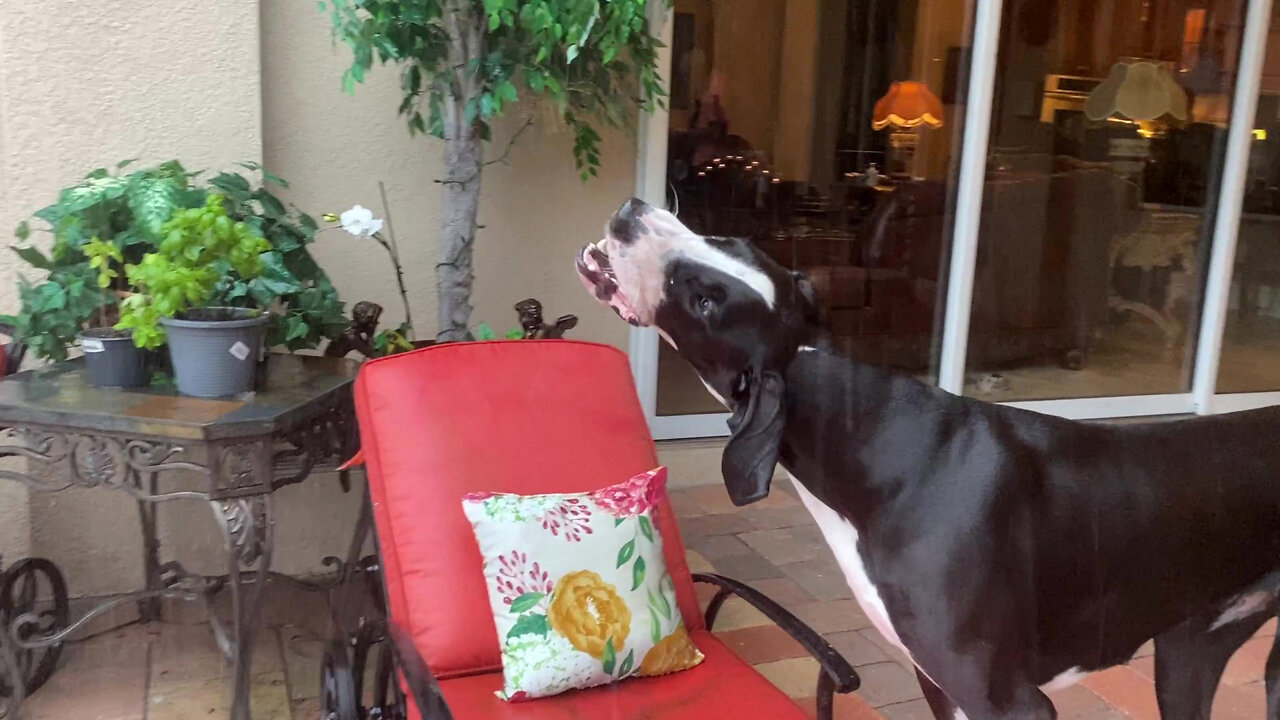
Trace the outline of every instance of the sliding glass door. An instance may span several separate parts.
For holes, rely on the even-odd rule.
[[[640,192],[673,210],[699,234],[747,236],[778,262],[810,276],[824,304],[834,345],[856,360],[890,367],[958,393],[1079,418],[1216,411],[1280,401],[1280,94],[1280,37],[1270,44],[1270,0],[834,0],[677,0],[664,20],[672,94],[668,111],[647,117],[641,132]],[[686,364],[647,330],[632,336],[633,367],[657,437],[724,435],[724,413]]]

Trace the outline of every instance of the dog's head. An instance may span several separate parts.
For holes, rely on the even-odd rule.
[[[734,412],[729,424],[733,435],[726,449],[722,467],[729,495],[736,504],[744,505],[766,497],[779,451],[785,419],[784,372],[801,346],[815,344],[820,334],[819,310],[811,285],[799,274],[784,269],[745,240],[701,236],[688,229],[672,214],[633,198],[622,205],[607,225],[604,239],[585,247],[577,259],[578,272],[589,291],[631,325],[654,326],[667,342],[697,371],[711,392]]]

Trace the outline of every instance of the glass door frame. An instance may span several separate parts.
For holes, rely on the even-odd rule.
[[[1265,57],[1273,0],[1249,0],[1230,119],[1223,176],[1220,186],[1209,266],[1205,283],[1190,392],[1145,395],[1006,402],[1002,404],[1074,419],[1098,419],[1180,414],[1211,414],[1280,404],[1280,391],[1220,394],[1216,388],[1235,259],[1250,146]],[[1003,0],[976,0],[966,105],[969,109],[963,135],[939,371],[939,387],[954,393],[962,393],[977,259],[979,222],[984,184]],[[728,413],[657,416],[659,335],[652,329],[632,327],[628,350],[639,396],[655,440],[726,437]],[[650,204],[665,205],[669,112],[660,108],[639,117],[636,194]],[[664,77],[670,77],[673,13],[660,2],[649,3],[650,18],[664,44],[657,58]]]

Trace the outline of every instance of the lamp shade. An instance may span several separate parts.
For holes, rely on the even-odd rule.
[[[1165,64],[1151,61],[1115,62],[1108,77],[1090,93],[1084,105],[1085,115],[1091,120],[1098,121],[1115,118],[1137,121],[1151,121],[1162,119],[1186,120],[1188,112],[1188,95],[1176,82]]]
[[[894,82],[887,93],[874,106],[872,122],[872,129],[879,130],[891,125],[901,128],[914,128],[922,125],[937,128],[943,126],[944,116],[942,103],[923,82],[913,81]]]

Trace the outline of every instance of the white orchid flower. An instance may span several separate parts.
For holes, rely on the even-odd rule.
[[[352,235],[358,237],[369,237],[380,231],[383,226],[383,220],[373,217],[372,211],[360,205],[356,205],[339,216],[342,228]]]

